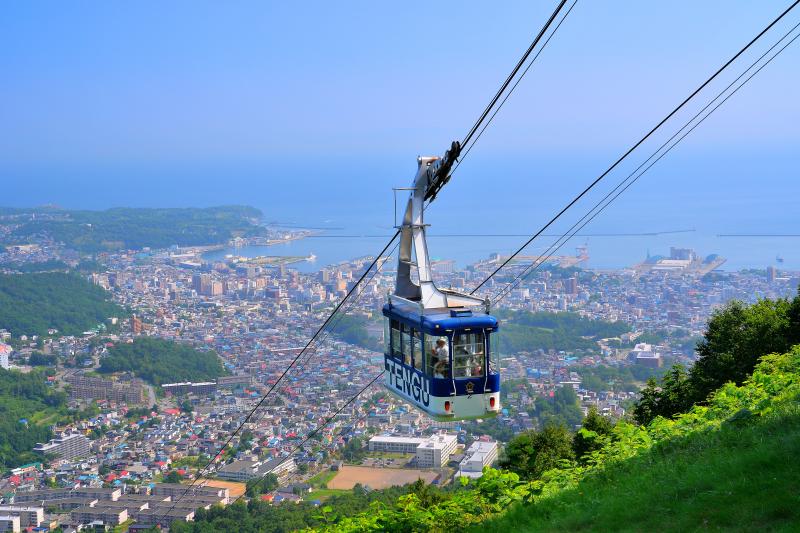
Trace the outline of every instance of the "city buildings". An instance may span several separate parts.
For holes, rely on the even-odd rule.
[[[309,274],[252,262],[204,261],[199,251],[155,250],[146,255],[123,251],[102,255],[107,271],[92,278],[114,301],[136,312],[135,318],[124,319],[109,337],[111,342],[131,342],[141,333],[216,352],[231,373],[212,382],[167,384],[170,396],[153,398],[158,410],[128,410],[138,393],[122,392],[133,384],[125,375],[100,379],[61,365],[48,386],[71,388],[74,400],[99,400],[100,413],[58,428],[59,433],[91,435],[92,453],[87,457],[65,457],[53,465],[18,470],[14,504],[75,513],[81,518],[119,520],[121,508],[139,525],[168,525],[174,520],[192,520],[197,509],[229,499],[214,489],[184,495],[187,485],[154,484],[153,494],[123,494],[120,489],[103,489],[104,484],[147,487],[161,476],[179,469],[187,480],[197,471],[184,465],[205,464],[205,457],[213,457],[292,361],[343,294],[358,279],[371,258],[353,259]],[[490,432],[501,440],[539,424],[532,413],[537,400],[550,398],[562,385],[574,388],[584,412],[593,406],[606,415],[621,416],[637,393],[583,382],[579,369],[602,365],[611,368],[692,360],[693,339],[702,334],[709,314],[730,300],[794,295],[798,274],[775,269],[771,282],[769,272],[718,272],[702,276],[691,267],[697,255],[675,250],[673,259],[686,267],[638,270],[540,269],[498,304],[505,313],[571,313],[585,321],[624,322],[630,330],[610,339],[587,336],[579,349],[562,345],[526,347],[502,353],[503,380],[514,381],[504,401],[504,412],[491,422],[435,423],[375,388],[347,404],[382,368],[383,357],[378,346],[382,328],[372,323],[394,281],[390,267],[370,278],[352,318],[362,323],[370,342],[347,341],[335,331],[295,365],[246,425],[251,449],[227,460],[213,475],[242,482],[272,471],[292,485],[329,466],[345,444],[378,432],[392,433],[368,439],[375,463],[396,461],[404,468],[446,468],[458,441],[468,442]],[[11,364],[24,366],[31,350],[45,350],[73,366],[97,367],[107,349],[97,336],[52,336],[27,343],[12,339],[21,348],[11,354]],[[460,269],[452,261],[433,265],[443,286],[472,287],[498,264],[495,258]],[[475,477],[497,457],[497,445],[478,440],[467,449],[458,474]],[[318,439],[296,447],[329,416],[332,421],[318,430]],[[55,479],[62,488],[42,490],[46,479]],[[380,453],[404,453],[410,458],[376,457]],[[423,437],[438,428],[452,435]],[[309,474],[298,474],[297,463],[309,467]],[[510,276],[525,266],[509,265]],[[9,342],[10,333],[0,332],[0,339]],[[236,449],[241,442],[234,438],[230,449]]]

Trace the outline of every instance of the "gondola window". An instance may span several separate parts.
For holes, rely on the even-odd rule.
[[[485,337],[482,331],[476,332],[459,332],[454,336],[453,345],[453,367],[454,377],[458,378],[463,377],[480,377],[484,376],[485,366]]]
[[[397,359],[402,360],[401,337],[401,325],[399,321],[391,320],[392,356]]]
[[[423,369],[422,349],[422,345],[421,332],[416,329],[412,329],[411,339],[412,341],[412,364],[414,368],[419,369]]]

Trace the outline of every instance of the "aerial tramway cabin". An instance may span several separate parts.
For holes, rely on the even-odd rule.
[[[433,280],[426,239],[426,225],[423,220],[425,200],[432,200],[449,178],[449,171],[460,152],[460,145],[456,141],[443,158],[419,156],[417,173],[399,230],[400,240],[395,289],[382,309],[385,320],[385,388],[437,420],[458,420],[493,417],[500,411],[500,376],[499,357],[492,344],[492,334],[498,331],[498,322],[489,312],[489,302],[475,295],[437,288]]]
[[[394,393],[415,405],[433,418],[440,420],[455,420],[492,417],[499,411],[500,374],[498,352],[492,349],[491,334],[499,329],[497,320],[491,315],[469,308],[433,308],[421,309],[418,304],[392,296],[383,308],[385,349],[386,386]]]

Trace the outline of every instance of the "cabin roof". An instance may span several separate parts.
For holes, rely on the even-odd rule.
[[[471,313],[467,316],[452,316],[451,311],[456,310],[462,310],[466,308],[425,308],[420,318],[420,307],[400,302],[395,302],[383,306],[383,315],[406,322],[419,324],[421,317],[422,330],[427,333],[435,335],[440,334],[446,330],[457,330],[469,328],[476,328],[497,330],[498,326],[497,318],[470,307]]]

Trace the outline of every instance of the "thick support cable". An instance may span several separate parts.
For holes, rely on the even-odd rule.
[[[461,143],[462,147],[467,145],[467,144],[491,111],[494,106],[502,96],[506,89],[519,71],[543,36],[546,32],[566,3],[567,0],[561,0],[556,8],[509,75],[503,83],[500,88]]]

